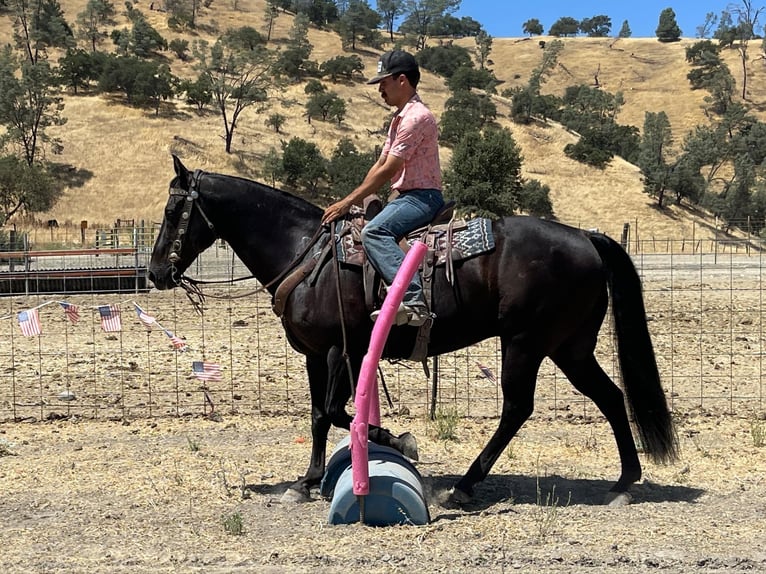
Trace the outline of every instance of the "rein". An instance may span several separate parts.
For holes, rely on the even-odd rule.
[[[326,230],[324,225],[320,225],[302,251],[273,279],[257,289],[237,295],[217,296],[204,294],[200,286],[204,284],[213,284],[232,283],[254,278],[254,275],[228,280],[219,280],[211,281],[199,280],[183,275],[177,276],[175,264],[180,260],[180,253],[187,230],[193,208],[197,209],[215,236],[219,237],[212,222],[196,199],[200,197],[200,181],[205,172],[198,169],[193,172],[188,191],[179,187],[170,187],[170,195],[185,197],[185,201],[175,239],[168,257],[171,267],[171,276],[176,285],[183,289],[196,312],[202,316],[205,298],[230,299],[242,298],[261,293],[281,281],[300,264]],[[348,338],[340,275],[340,264],[337,252],[337,243],[333,240],[336,230],[336,221],[330,223],[330,230],[336,285],[336,293],[338,301],[342,338],[342,356],[345,362],[351,391],[351,397],[355,395],[355,383],[351,361],[348,351]],[[380,369],[382,383],[389,405],[394,407]]]
[[[320,225],[303,250],[288,264],[286,268],[270,281],[257,289],[242,294],[225,296],[205,295],[199,285],[232,283],[256,278],[252,275],[228,280],[199,280],[183,275],[177,276],[175,265],[180,259],[179,253],[182,247],[183,238],[186,234],[193,209],[197,209],[215,236],[219,237],[212,222],[196,199],[200,197],[200,181],[205,172],[198,169],[193,172],[188,191],[179,187],[170,187],[170,195],[185,197],[185,202],[172,249],[168,256],[171,267],[171,276],[176,285],[182,288],[197,312],[201,315],[204,302],[206,297],[221,299],[233,299],[242,298],[261,293],[280,281],[302,261],[324,232],[324,226]]]

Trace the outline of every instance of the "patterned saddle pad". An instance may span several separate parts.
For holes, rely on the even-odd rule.
[[[444,265],[450,256],[454,263],[491,251],[495,246],[491,220],[484,218],[476,218],[467,220],[460,220],[417,230],[407,235],[407,243],[411,245],[418,240],[423,241],[434,251],[435,259],[434,265]],[[336,236],[338,258],[340,262],[349,265],[363,265],[366,258],[361,243],[361,228],[351,223]]]

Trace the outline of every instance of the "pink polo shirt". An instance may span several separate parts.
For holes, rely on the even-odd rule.
[[[400,192],[416,189],[442,189],[442,184],[438,143],[438,126],[434,116],[416,93],[395,116],[390,126],[387,138],[382,151],[384,155],[390,154],[404,160],[403,168],[394,174],[391,180],[391,188]]]

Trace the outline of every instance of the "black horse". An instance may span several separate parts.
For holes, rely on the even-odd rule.
[[[453,503],[469,502],[474,486],[486,477],[495,461],[533,411],[537,372],[544,358],[549,357],[580,392],[594,401],[613,429],[621,463],[621,475],[607,496],[612,502],[627,503],[629,487],[641,477],[641,468],[622,392],[599,365],[593,353],[611,294],[620,368],[630,410],[643,450],[654,462],[671,462],[677,458],[677,438],[661,384],[647,324],[640,280],[628,254],[608,236],[530,217],[510,217],[492,223],[496,246],[491,252],[456,264],[452,285],[438,269],[433,280],[433,322],[428,349],[429,356],[450,352],[494,336],[501,338],[503,407],[497,430],[450,495]],[[189,170],[174,156],[175,177],[170,184],[170,195],[150,263],[150,279],[159,290],[181,286],[183,273],[200,253],[220,237],[228,243],[255,277],[274,295],[279,277],[301,257],[306,243],[319,229],[323,209],[285,192],[242,178]],[[356,380],[372,331],[359,269],[328,264],[310,281],[299,282],[286,299],[282,322],[291,345],[306,357],[312,407],[312,454],[307,473],[285,493],[296,501],[310,499],[309,490],[320,482],[325,469],[326,443],[331,424],[347,429],[352,419],[344,409],[352,393],[348,369]],[[417,333],[416,327],[393,327],[385,351],[387,358],[408,358]],[[408,432],[397,438],[384,429],[370,427],[370,439],[416,457],[414,441]]]

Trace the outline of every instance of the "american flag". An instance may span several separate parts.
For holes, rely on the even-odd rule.
[[[27,337],[41,334],[41,327],[38,309],[31,309],[20,312],[18,315],[18,319],[22,334]]]
[[[138,304],[134,302],[135,310],[137,314],[139,320],[146,328],[150,330],[157,322],[155,318],[147,314]]]
[[[206,361],[194,361],[192,364],[192,374],[197,378],[204,381],[211,381],[209,380],[217,381],[222,379],[222,370],[219,364]]]
[[[101,326],[104,332],[117,332],[121,331],[120,308],[114,305],[103,305],[98,307],[101,320]]]
[[[60,302],[66,316],[72,324],[78,323],[80,319],[79,310],[77,306],[73,304],[66,302]]]
[[[185,352],[187,349],[187,343],[181,338],[172,333],[171,331],[166,329],[164,332],[169,337],[174,348],[180,352]]]
[[[477,365],[483,376],[491,382],[497,385],[497,379],[493,372],[487,367],[477,362]]]

